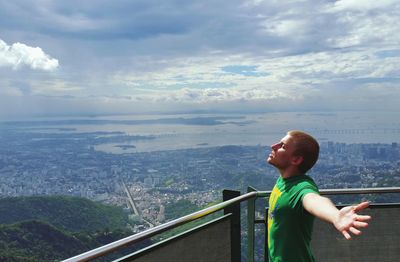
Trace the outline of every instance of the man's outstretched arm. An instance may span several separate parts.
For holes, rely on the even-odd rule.
[[[361,234],[360,228],[364,228],[368,226],[367,221],[371,219],[371,217],[366,215],[358,215],[357,212],[369,206],[369,202],[363,202],[357,205],[353,206],[348,206],[338,210],[332,202],[327,198],[319,195],[315,193],[307,193],[303,198],[302,202],[304,207],[308,212],[317,217],[328,222],[333,224],[337,230],[343,234],[346,239],[351,239],[350,233],[357,235]]]

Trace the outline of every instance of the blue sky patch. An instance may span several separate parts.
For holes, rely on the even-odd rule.
[[[396,49],[392,50],[387,50],[381,51],[374,53],[380,58],[397,57],[399,57],[400,55],[400,49]]]
[[[221,68],[224,72],[232,74],[237,74],[247,76],[266,76],[269,74],[258,72],[257,69],[259,67],[255,66],[248,66],[235,65],[231,66],[226,66]]]
[[[236,86],[236,84],[235,83],[219,82],[205,82],[191,83],[187,83],[183,82],[178,84],[168,86],[168,89],[172,90],[176,90],[184,88],[198,89],[215,88],[227,88]]]

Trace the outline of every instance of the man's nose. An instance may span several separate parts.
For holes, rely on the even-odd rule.
[[[272,150],[274,150],[274,151],[279,149],[280,148],[280,144],[282,143],[277,143],[272,145],[271,146]]]

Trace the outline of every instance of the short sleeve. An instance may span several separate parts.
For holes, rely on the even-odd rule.
[[[319,195],[319,192],[317,187],[315,186],[309,186],[311,187],[306,187],[301,190],[300,195],[300,200],[302,201],[305,195],[309,193],[314,193]]]
[[[312,193],[319,194],[319,192],[317,186],[313,183],[309,181],[303,181],[303,182],[297,185],[296,187],[296,191],[294,199],[294,206],[299,208],[303,209],[302,201],[303,201],[304,196],[308,194],[308,193]]]

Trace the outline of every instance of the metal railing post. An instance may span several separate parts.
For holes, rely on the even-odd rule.
[[[247,261],[250,262],[254,262],[254,257],[255,237],[255,202],[256,198],[252,198],[247,201]],[[247,189],[247,193],[248,192],[258,191],[254,188],[249,186]]]
[[[241,232],[240,211],[240,202],[239,202],[224,208],[224,214],[227,214],[232,213],[231,228],[231,261],[234,262],[240,262],[241,260]],[[226,201],[237,197],[240,196],[240,191],[227,190],[223,190],[223,201],[225,202]]]

